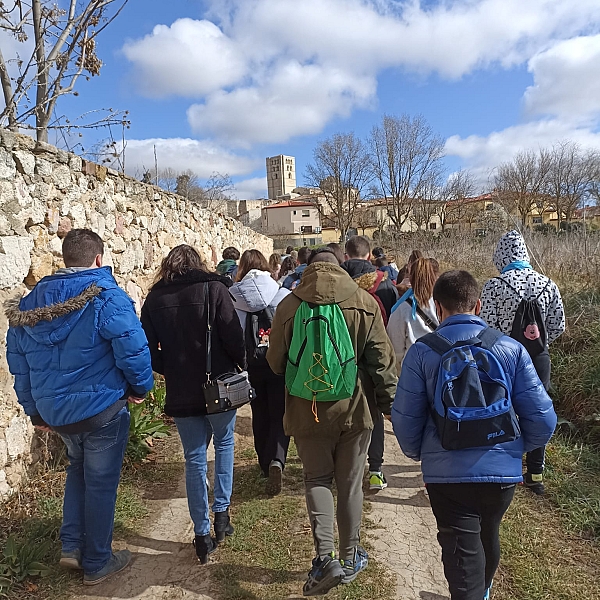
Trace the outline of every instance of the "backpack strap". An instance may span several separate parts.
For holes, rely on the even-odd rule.
[[[538,300],[547,289],[550,285],[551,281],[549,277],[548,280],[545,286],[535,298],[536,302]]]
[[[496,329],[490,327],[486,327],[474,338],[481,342],[480,347],[487,350],[491,350],[492,348],[504,334]]]
[[[497,277],[493,279],[495,279],[503,283],[508,287],[521,299],[522,299],[520,292],[513,286],[501,277]]]
[[[441,356],[453,348],[454,345],[437,333],[433,332],[422,337],[416,341],[423,343],[435,352]]]
[[[433,332],[437,329],[437,325],[421,308],[417,302],[416,308],[416,312],[423,321],[428,328]],[[409,296],[405,301],[412,307],[415,300]]]

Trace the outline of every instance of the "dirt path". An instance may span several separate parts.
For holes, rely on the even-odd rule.
[[[372,546],[374,556],[397,576],[397,600],[444,600],[448,597],[439,557],[439,550],[435,536],[435,525],[429,504],[424,494],[419,466],[403,457],[390,427],[386,422],[386,448],[384,469],[389,485],[385,491],[366,495],[372,506],[370,517],[376,527],[365,532]],[[128,539],[127,543],[115,543],[116,549],[129,548],[134,554],[133,565],[121,574],[96,587],[79,586],[73,590],[72,600],[217,600],[211,593],[210,574],[213,566],[200,568],[190,544],[193,532],[185,495],[185,482],[183,478],[173,484],[173,491],[168,498],[147,500],[149,511],[155,516],[142,535]],[[250,408],[246,407],[239,412],[238,429],[247,437],[250,419]]]
[[[388,488],[380,492],[367,494],[366,498],[372,503],[372,510],[369,516],[377,528],[367,532],[367,537],[374,548],[373,555],[395,574],[397,579],[397,600],[443,600],[449,597],[440,559],[440,549],[436,539],[437,530],[428,500],[425,494],[419,465],[402,454],[390,423],[386,422],[386,439],[383,469],[388,482]]]

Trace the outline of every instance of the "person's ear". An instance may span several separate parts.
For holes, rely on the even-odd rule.
[[[442,321],[442,308],[440,304],[437,300],[434,300],[435,307],[436,313],[437,318],[439,323],[443,322]]]
[[[478,299],[475,306],[474,313],[478,317],[481,311],[481,299]]]
[[[102,254],[98,254],[95,259],[95,265],[97,268],[101,268],[103,265],[103,256]]]

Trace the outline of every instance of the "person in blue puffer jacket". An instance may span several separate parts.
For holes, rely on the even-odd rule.
[[[7,358],[18,400],[36,428],[59,433],[66,445],[69,460],[63,510],[61,566],[84,570],[84,585],[94,585],[126,567],[132,557],[128,550],[112,553],[111,545],[117,489],[128,436],[130,418],[126,402],[141,403],[154,382],[147,340],[130,298],[118,287],[109,267],[102,267],[104,246],[101,238],[90,230],[76,229],[69,232],[63,242],[63,256],[66,267],[41,280],[27,296],[6,302],[5,309],[9,322],[7,338]]]
[[[438,540],[442,548],[442,558],[452,600],[481,600],[489,597],[492,580],[500,559],[499,524],[513,497],[516,484],[522,482],[522,457],[525,452],[546,444],[553,434],[557,421],[552,402],[537,374],[530,357],[521,344],[507,336],[502,336],[493,347],[492,351],[504,369],[511,387],[510,396],[522,432],[518,439],[493,446],[453,450],[444,450],[431,414],[441,356],[418,340],[409,350],[404,361],[391,416],[395,434],[405,455],[421,463],[422,472],[438,527]],[[488,326],[477,316],[480,312],[479,285],[467,271],[450,271],[442,275],[435,284],[433,296],[440,323],[436,333],[452,343],[473,338]]]

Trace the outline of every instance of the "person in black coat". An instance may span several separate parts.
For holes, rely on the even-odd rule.
[[[158,277],[142,308],[141,320],[148,339],[154,371],[164,375],[166,384],[165,414],[174,417],[183,446],[186,464],[186,486],[191,517],[194,523],[196,552],[201,562],[206,562],[208,555],[216,549],[216,543],[233,533],[228,511],[233,483],[235,410],[207,416],[203,387],[207,380],[207,301],[212,322],[212,373],[217,375],[245,367],[245,347],[243,333],[228,290],[232,279],[208,272],[198,253],[191,246],[181,245],[172,250],[162,263]],[[215,539],[211,538],[208,499],[206,484],[207,463],[206,452],[211,433],[215,445],[214,519]]]

